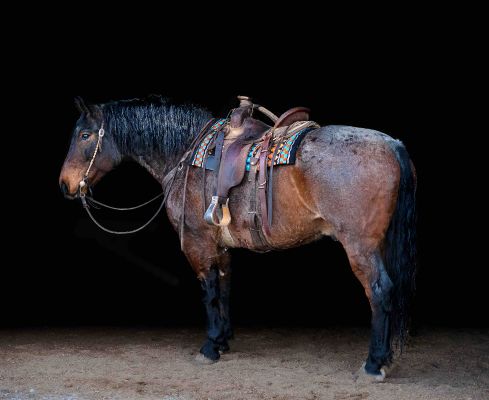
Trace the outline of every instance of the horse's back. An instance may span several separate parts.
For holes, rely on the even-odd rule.
[[[374,147],[382,148],[386,146],[390,147],[399,146],[403,146],[402,142],[384,133],[372,129],[341,125],[327,125],[310,132],[304,141],[302,146],[303,150],[309,146],[317,147],[319,144],[325,151],[339,149],[346,151],[350,148],[359,147],[372,149]]]
[[[354,173],[350,178],[367,171],[374,172],[379,166],[383,173],[390,172],[395,172],[397,161],[395,154],[396,148],[405,147],[401,142],[384,133],[370,129],[339,125],[332,125],[319,128],[309,133],[302,143],[298,153],[298,168],[303,169],[315,168],[316,163],[326,167],[328,171],[335,171],[341,174],[344,179],[349,171]]]

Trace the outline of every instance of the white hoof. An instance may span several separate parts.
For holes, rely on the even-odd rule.
[[[213,360],[206,357],[201,353],[199,353],[195,358],[195,362],[196,360],[199,364],[208,365],[216,363],[219,360]]]
[[[353,375],[354,382],[359,383],[377,383],[382,382],[384,381],[386,377],[386,373],[385,368],[381,368],[380,370],[380,374],[376,375],[368,373],[365,369],[365,367],[366,363],[363,363],[363,364],[359,370],[355,373]]]

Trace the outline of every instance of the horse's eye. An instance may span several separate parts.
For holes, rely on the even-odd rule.
[[[88,133],[83,133],[81,136],[82,140],[88,140],[90,136],[90,134]]]

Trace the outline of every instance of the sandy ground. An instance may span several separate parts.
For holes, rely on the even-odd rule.
[[[185,329],[69,329],[0,331],[0,399],[150,399],[173,400],[216,399],[395,399],[489,399],[489,330],[421,330],[383,383],[354,382],[353,373],[358,369],[366,355],[368,331],[363,329],[316,329],[296,330],[274,329],[237,329],[231,352],[224,355],[218,363],[211,365],[201,365],[194,360],[203,338],[203,331]]]

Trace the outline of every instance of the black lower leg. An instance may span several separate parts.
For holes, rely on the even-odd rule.
[[[211,268],[211,269],[208,275],[202,282],[202,288],[204,292],[204,297],[203,299],[207,315],[207,340],[199,351],[207,358],[213,360],[219,359],[219,348],[227,343],[224,334],[224,325],[220,310],[219,302],[220,298],[219,275],[217,268]]]
[[[371,301],[372,313],[372,325],[371,340],[369,350],[369,354],[367,359],[365,368],[368,373],[373,374],[380,374],[380,368],[384,365],[389,365],[392,361],[391,338],[391,295],[390,295],[392,284],[387,275],[383,273],[380,278],[372,287],[372,297]]]
[[[228,268],[224,275],[220,277],[220,309],[221,315],[223,319],[224,331],[224,338],[228,340],[233,338],[234,334],[231,323],[230,316],[230,288],[231,272],[229,268]],[[229,350],[229,347],[226,342],[226,346],[222,346],[220,350],[225,351]]]
[[[372,328],[371,339],[369,349],[369,354],[367,358],[365,368],[368,373],[373,374],[380,374],[380,368],[385,365],[389,365],[392,360],[390,325],[390,314],[385,312],[382,311],[374,313],[372,320]]]

